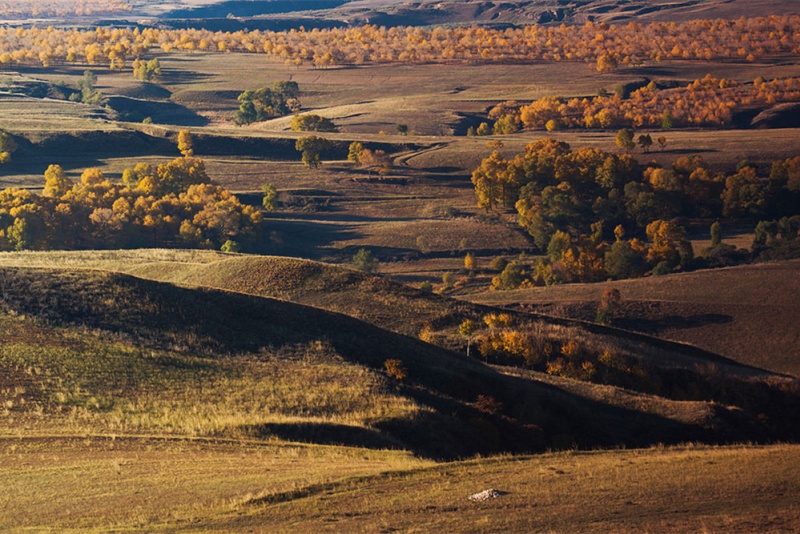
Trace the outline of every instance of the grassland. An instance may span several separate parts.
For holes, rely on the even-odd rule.
[[[112,107],[148,110],[157,125],[115,121],[116,113],[71,103],[16,97],[0,98],[0,118],[22,141],[12,163],[0,169],[0,185],[42,186],[42,173],[51,162],[63,165],[74,180],[88,166],[98,166],[113,178],[120,178],[123,169],[141,161],[156,163],[178,155],[173,141],[178,128],[189,127],[195,136],[197,153],[206,159],[209,174],[221,184],[258,202],[256,195],[266,181],[279,189],[280,210],[270,216],[264,252],[343,262],[362,246],[371,249],[384,263],[384,270],[407,282],[438,281],[444,272],[460,269],[460,259],[468,250],[486,258],[504,252],[510,255],[536,252],[531,242],[518,227],[512,213],[485,216],[476,209],[469,173],[491,151],[485,144],[490,138],[468,138],[463,135],[490,106],[507,99],[532,100],[546,95],[581,96],[597,94],[598,89],[647,78],[685,82],[710,74],[747,82],[762,74],[767,78],[794,74],[791,60],[757,64],[670,62],[599,75],[583,63],[559,63],[557,77],[551,65],[374,66],[324,69],[294,68],[254,55],[160,54],[164,74],[157,84],[143,84],[132,79],[129,72],[98,71],[98,89],[116,99],[128,99],[124,106],[112,99]],[[341,131],[328,136],[341,144],[335,157],[316,172],[303,167],[292,145],[298,133],[288,131],[286,118],[241,128],[230,125],[239,92],[281,79],[292,79],[300,84],[304,108],[334,119]],[[667,132],[667,150],[637,155],[638,159],[668,164],[680,156],[700,155],[716,168],[731,171],[741,158],[763,164],[800,153],[800,137],[791,130],[685,130]],[[396,165],[383,180],[343,161],[346,145],[355,139],[392,153]],[[56,66],[50,69],[26,69],[11,79],[76,84],[85,67]],[[554,132],[555,137],[573,145],[615,150],[614,132],[577,132]],[[506,156],[520,151],[526,143],[542,137],[542,132],[524,132],[491,138],[502,140]],[[407,124],[413,135],[401,136],[394,131],[397,123]],[[58,122],[44,120],[56,113]]]
[[[586,96],[645,78],[685,83],[709,74],[743,81],[797,74],[795,57],[764,63],[668,62],[599,75],[585,64],[376,66],[322,69],[289,67],[254,55],[158,54],[165,73],[157,84],[140,84],[127,72],[98,69],[98,89],[111,98],[107,109],[31,96],[22,92],[37,84],[75,84],[85,68],[61,66],[12,72],[0,99],[0,122],[21,142],[12,162],[0,168],[0,185],[42,187],[47,164],[61,163],[74,180],[86,166],[98,166],[113,179],[137,162],[158,163],[176,156],[175,132],[188,127],[213,179],[259,205],[261,185],[272,182],[279,190],[279,209],[266,215],[263,257],[174,250],[3,253],[0,257],[0,481],[1,530],[43,529],[285,531],[790,531],[800,529],[796,445],[709,445],[783,439],[796,420],[708,397],[684,400],[466,359],[458,324],[508,305],[515,320],[560,345],[568,340],[650,362],[656,369],[691,372],[722,386],[790,387],[798,371],[796,283],[799,263],[791,262],[616,282],[625,303],[615,329],[573,320],[592,320],[604,284],[489,293],[489,270],[467,279],[462,257],[472,251],[482,268],[497,254],[511,258],[537,252],[510,212],[487,214],[477,211],[469,173],[490,151],[486,141],[501,140],[507,156],[543,135],[542,131],[470,139],[463,135],[498,101],[531,100],[547,95]],[[335,152],[318,171],[302,167],[285,117],[240,129],[229,123],[239,92],[287,79],[299,82],[304,109],[332,118],[339,127]],[[669,165],[676,157],[698,155],[728,172],[743,158],[761,164],[800,153],[798,130],[670,130],[667,149],[636,157]],[[391,153],[396,166],[382,179],[344,161],[347,144],[355,140]],[[553,138],[615,151],[614,132],[553,132]],[[381,259],[378,278],[338,266],[364,246]],[[433,295],[395,282],[433,281],[438,291],[443,272],[460,273],[456,288]],[[508,493],[495,500],[474,504],[465,497],[492,486]],[[387,359],[401,359],[409,375],[400,381],[383,368]],[[132,109],[154,120],[150,125],[123,114]],[[738,244],[749,245],[751,228],[740,228]],[[408,124],[411,136],[397,135],[396,124]],[[707,445],[666,447],[688,441]],[[691,343],[704,350],[650,336]],[[583,450],[530,455],[556,449]],[[698,247],[708,237],[697,231]]]
[[[296,260],[264,259],[262,268],[250,258],[189,251],[111,252],[20,254],[3,258],[29,267],[2,267],[2,279],[0,455],[8,459],[0,470],[4,508],[16,511],[4,516],[1,528],[201,529],[354,530],[431,528],[448,530],[547,529],[565,530],[739,528],[755,525],[792,529],[797,523],[794,446],[667,449],[506,457],[435,464],[420,457],[582,446],[735,440],[739,431],[752,437],[752,425],[736,410],[705,402],[683,402],[529,372],[488,367],[474,360],[334,314],[243,294],[177,287],[108,272],[112,265],[187,281],[216,274],[220,280],[263,283],[288,297],[322,298],[332,287],[381,287],[380,280]],[[399,356],[409,369],[409,378],[399,383],[381,371],[383,360]],[[471,504],[465,497],[492,486],[509,493],[495,501]],[[500,414],[484,413],[474,401],[479,392],[503,403]],[[766,496],[737,505],[757,487]],[[668,504],[677,487],[683,490],[680,506]],[[261,272],[260,277],[236,277],[236,271]],[[58,269],[32,267],[45,261],[62,265]],[[601,498],[603,508],[585,506]],[[255,292],[257,283],[238,290]],[[384,300],[394,292],[382,286]]]
[[[482,532],[509,531],[723,531],[793,531],[798,525],[796,465],[800,451],[794,446],[709,448],[687,447],[584,453],[569,452],[528,457],[502,457],[434,465],[396,453],[313,446],[117,438],[105,439],[82,437],[41,440],[7,439],[0,441],[0,454],[8,460],[0,470],[0,479],[9,490],[0,499],[6,510],[15,509],[0,522],[0,529],[77,528],[169,530],[371,531],[392,529],[398,531],[437,530]],[[508,493],[485,503],[469,502],[468,495],[493,487]]]

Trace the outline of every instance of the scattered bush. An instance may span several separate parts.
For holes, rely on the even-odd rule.
[[[368,249],[362,248],[352,257],[352,264],[356,269],[366,273],[373,273],[377,268],[379,263],[377,259],[373,257],[372,253]]]
[[[403,381],[408,375],[408,371],[406,366],[403,361],[396,359],[387,359],[384,363],[384,368],[388,376],[398,381]]]

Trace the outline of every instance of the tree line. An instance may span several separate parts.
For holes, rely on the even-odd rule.
[[[310,30],[213,32],[205,29],[101,28],[86,30],[30,27],[0,28],[0,65],[50,65],[62,63],[106,64],[115,69],[124,68],[127,62],[158,49],[164,52],[183,51],[258,53],[282,60],[289,65],[310,65],[320,68],[342,65],[448,62],[552,62],[565,61],[588,62],[604,72],[623,66],[636,66],[646,61],[691,60],[705,61],[725,59],[745,61],[800,54],[800,16],[769,16],[728,20],[699,20],[676,23],[672,22],[630,23],[622,26],[588,22],[582,26],[529,26],[501,29],[476,26],[448,28],[386,27],[371,25],[349,28],[317,29]]]
[[[113,14],[130,11],[132,7],[125,2],[118,0],[14,0],[12,1],[0,2],[0,13],[7,18],[53,17],[76,16],[84,16],[106,14]]]
[[[622,89],[612,95],[603,94],[593,97],[567,99],[550,95],[524,106],[513,100],[496,105],[489,111],[488,118],[494,122],[491,129],[487,123],[481,134],[510,134],[522,129],[545,129],[549,131],[576,128],[597,128],[644,127],[669,129],[673,127],[710,126],[730,125],[735,112],[750,107],[800,101],[800,77],[769,80],[757,77],[751,85],[708,75],[683,87],[661,89],[654,80],[626,96]]]
[[[515,208],[520,222],[546,256],[532,267],[513,261],[493,281],[494,288],[509,289],[525,284],[541,285],[568,282],[589,282],[641,276],[648,272],[659,274],[687,268],[694,256],[680,221],[689,218],[726,218],[754,222],[767,218],[778,219],[800,215],[800,157],[774,162],[767,176],[752,163],[742,162],[734,174],[716,172],[700,157],[680,157],[668,168],[652,163],[642,167],[630,154],[618,155],[585,146],[574,151],[568,144],[550,139],[544,139],[528,145],[523,153],[507,158],[496,149],[471,173],[479,206],[487,210]],[[764,241],[771,238],[765,227]]]

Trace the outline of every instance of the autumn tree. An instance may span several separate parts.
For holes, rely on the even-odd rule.
[[[297,139],[295,146],[296,150],[301,152],[302,162],[308,167],[316,169],[322,164],[321,157],[321,153],[332,148],[332,143],[327,139],[315,136],[308,136]]]
[[[635,148],[634,135],[634,131],[628,128],[625,128],[618,131],[615,140],[616,145],[623,150],[626,154],[631,152]]]
[[[336,127],[332,120],[315,114],[303,114],[301,115],[295,115],[292,120],[289,128],[294,131],[336,132]]]
[[[468,271],[474,271],[476,267],[476,261],[475,256],[471,253],[467,253],[464,259],[464,268]]]
[[[194,154],[192,137],[190,131],[186,129],[181,129],[178,134],[177,143],[178,149],[184,157],[190,157]]]
[[[50,164],[44,174],[45,184],[42,193],[44,197],[60,198],[65,195],[73,188],[73,182],[69,179],[61,166]]]
[[[160,61],[156,58],[147,61],[140,59],[135,59],[132,65],[134,78],[143,82],[150,82],[162,75]]]
[[[652,137],[648,134],[646,135],[642,134],[644,135],[639,135],[637,143],[642,149],[644,153],[648,153],[653,143]]]
[[[277,190],[273,184],[268,183],[263,185],[262,190],[263,195],[262,202],[262,208],[266,211],[274,211],[277,207]]]
[[[10,162],[13,154],[17,149],[16,143],[9,133],[0,131],[0,164],[4,164]]]
[[[368,176],[371,176],[372,169],[377,169],[377,172],[382,176],[391,170],[393,166],[393,163],[390,157],[382,150],[378,150],[362,149],[358,157],[358,161],[360,165],[368,170]]]
[[[600,303],[597,310],[596,318],[596,322],[603,324],[611,324],[616,316],[617,316],[621,307],[622,300],[620,291],[616,288],[608,287],[603,292]]]
[[[663,262],[671,268],[685,267],[693,256],[691,243],[685,237],[684,229],[672,221],[655,220],[646,227],[646,233],[651,245],[648,251],[648,260],[653,266]]]
[[[362,248],[357,251],[357,252],[352,259],[353,266],[358,270],[368,273],[374,272],[378,266],[378,261],[368,249]]]
[[[467,340],[466,356],[470,358],[470,352],[473,335],[478,331],[479,327],[479,323],[469,319],[465,319],[459,326],[459,334]]]
[[[363,143],[357,141],[353,141],[349,146],[348,153],[348,161],[354,163],[358,163],[361,155],[364,149]]]
[[[292,81],[277,81],[270,87],[262,87],[258,89],[244,91],[237,98],[240,103],[239,110],[234,114],[233,123],[240,126],[263,121],[273,117],[283,116],[300,110],[301,106],[299,101],[300,91],[298,84]]]
[[[605,254],[604,259],[604,267],[609,276],[616,279],[623,279],[640,277],[647,271],[646,250],[643,244],[636,240],[616,240]]]
[[[722,242],[722,227],[719,221],[715,221],[710,227],[711,247],[720,245]]]
[[[765,186],[757,175],[756,170],[751,166],[744,166],[734,175],[728,177],[725,181],[725,187],[722,194],[723,216],[756,216],[761,213],[766,204]]]
[[[78,87],[80,92],[80,98],[81,102],[91,105],[99,105],[103,100],[103,96],[101,92],[94,89],[94,87],[97,82],[97,76],[92,71],[86,70],[78,83]]]

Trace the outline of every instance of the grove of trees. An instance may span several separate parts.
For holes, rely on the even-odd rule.
[[[544,138],[528,145],[523,153],[507,158],[495,149],[471,175],[479,206],[487,210],[515,208],[521,224],[548,257],[530,269],[516,262],[509,263],[492,284],[499,289],[517,287],[525,281],[532,284],[547,284],[563,282],[589,282],[639,276],[651,270],[658,273],[686,268],[694,256],[680,220],[691,217],[740,219],[754,223],[765,217],[789,217],[800,214],[800,157],[774,162],[768,176],[746,162],[732,175],[715,172],[699,157],[679,157],[671,167],[663,168],[654,164],[644,167],[628,154],[620,156],[594,148],[583,147],[573,151],[568,144]]]
[[[228,242],[228,248],[249,243],[257,237],[262,217],[258,209],[243,204],[226,189],[214,183],[206,174],[203,160],[191,157],[182,157],[154,167],[144,162],[123,171],[123,183],[113,183],[97,168],[85,169],[78,182],[73,182],[59,165],[50,165],[44,174],[45,184],[41,194],[13,187],[0,191],[0,250],[31,250],[176,246],[218,249]]]
[[[277,81],[271,87],[263,87],[256,90],[245,91],[239,95],[238,99],[240,106],[234,116],[233,121],[235,125],[245,125],[266,120],[274,117],[278,117],[299,111],[301,106],[299,100],[300,92],[298,84],[293,81]]]
[[[6,18],[60,17],[73,15],[84,16],[106,14],[115,14],[132,10],[131,6],[121,0],[14,0],[0,2],[0,12]]]

